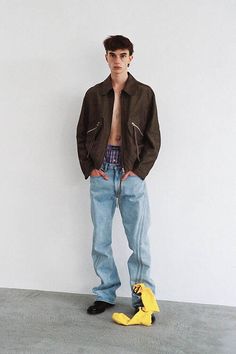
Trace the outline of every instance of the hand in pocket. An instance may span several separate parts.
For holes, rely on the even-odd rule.
[[[100,176],[104,178],[106,180],[110,179],[109,178],[107,174],[105,174],[105,172],[101,170],[95,169],[94,168],[91,172],[90,176],[93,177],[100,177]]]

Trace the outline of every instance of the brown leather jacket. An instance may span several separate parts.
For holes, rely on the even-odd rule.
[[[122,91],[120,96],[121,102],[121,125],[122,143],[121,150],[124,172],[132,171],[143,179],[146,177],[153,165],[158,155],[161,143],[160,133],[155,96],[153,91],[149,86],[138,81],[128,72],[128,78]],[[103,81],[88,89],[84,98],[76,133],[78,154],[81,167],[86,180],[93,169],[100,169],[104,158],[106,148],[110,133],[114,99],[114,93],[111,78],[111,74]]]

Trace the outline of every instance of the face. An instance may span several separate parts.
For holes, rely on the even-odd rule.
[[[129,51],[126,49],[118,49],[114,51],[108,51],[105,55],[106,60],[108,63],[111,73],[118,74],[120,74],[124,72],[127,72],[128,66],[128,65],[131,61],[133,58],[134,57],[129,55]]]

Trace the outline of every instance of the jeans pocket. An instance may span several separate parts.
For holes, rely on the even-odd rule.
[[[142,178],[137,175],[134,176],[130,175],[129,174],[128,178],[131,178],[135,180],[135,179],[138,180],[143,181]]]

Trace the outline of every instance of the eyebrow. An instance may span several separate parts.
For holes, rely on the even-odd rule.
[[[115,52],[109,51],[109,54],[117,54]],[[120,55],[122,54],[126,54],[127,55],[129,53],[125,52],[121,52]]]

